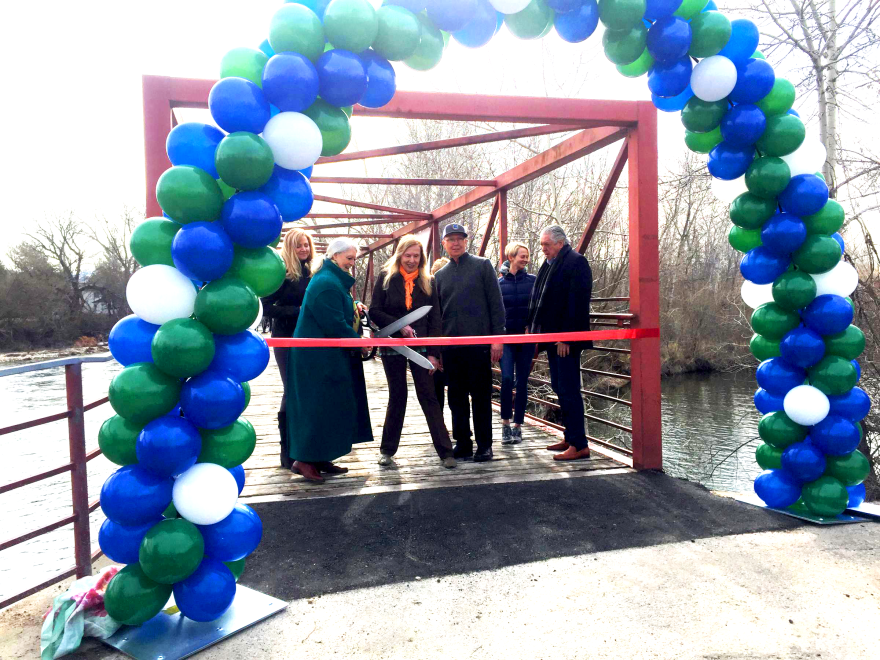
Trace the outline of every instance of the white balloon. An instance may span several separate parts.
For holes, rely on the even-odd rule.
[[[281,112],[269,120],[264,129],[262,136],[272,150],[276,164],[284,169],[297,170],[305,169],[313,165],[320,156],[323,148],[323,142],[320,130],[314,121],[304,114],[295,112]]]
[[[821,170],[824,165],[827,158],[827,152],[823,143],[817,137],[808,135],[799,148],[790,154],[782,157],[782,160],[788,164],[791,172],[791,176],[796,176],[802,174],[813,174]]]
[[[715,55],[702,60],[694,67],[691,77],[691,88],[695,95],[702,100],[709,102],[719,101],[727,97],[733,89],[737,80],[737,74],[736,65],[729,59],[723,56]]]
[[[817,295],[830,294],[838,295],[844,297],[850,296],[854,292],[858,285],[859,278],[856,269],[850,264],[841,260],[835,267],[824,273],[811,275],[815,282],[817,287]]]
[[[193,314],[197,291],[192,281],[175,268],[167,265],[155,264],[139,269],[130,279],[126,288],[126,298],[129,306],[136,315],[149,323],[160,325],[174,319],[189,317]]]
[[[250,329],[259,332],[259,328],[261,323],[262,323],[264,311],[261,299],[258,299],[259,303],[258,313],[256,321],[250,326]]]
[[[211,463],[198,463],[177,478],[173,487],[173,503],[177,511],[183,518],[196,525],[211,525],[223,520],[234,510],[238,497],[238,487],[234,477],[230,471],[219,465]]]
[[[812,426],[822,421],[828,414],[830,410],[830,403],[826,395],[818,389],[809,385],[801,385],[793,388],[784,396],[783,405],[785,414],[795,423],[805,426]]]
[[[510,14],[517,13],[525,9],[530,4],[531,0],[489,0],[490,4],[499,12],[503,14]]]
[[[745,181],[744,175],[736,179],[730,180],[717,179],[713,177],[711,183],[711,188],[714,195],[721,201],[728,204],[731,203],[742,194],[748,191]]]
[[[744,303],[750,308],[755,309],[764,304],[770,302],[775,302],[772,293],[772,283],[768,284],[757,284],[745,279],[741,288],[741,295]]]

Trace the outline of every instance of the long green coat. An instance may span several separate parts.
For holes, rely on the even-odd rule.
[[[369,415],[363,365],[356,350],[337,348],[292,348],[289,355],[287,415],[291,458],[310,463],[334,460],[349,453],[353,443],[371,442],[373,438]],[[356,280],[330,260],[324,260],[322,267],[312,278],[307,288],[294,334],[294,338],[359,338],[354,329],[354,303],[349,291]]]

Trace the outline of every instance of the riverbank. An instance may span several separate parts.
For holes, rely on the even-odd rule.
[[[45,348],[22,351],[0,353],[0,366],[9,366],[34,362],[38,362],[64,358],[103,353],[107,353],[109,349],[106,342],[97,342],[93,345],[87,346],[75,346],[64,348]]]

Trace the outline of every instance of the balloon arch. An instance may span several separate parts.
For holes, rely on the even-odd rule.
[[[680,112],[688,148],[707,155],[716,195],[730,202],[730,244],[742,253],[743,301],[753,309],[751,350],[759,361],[755,405],[762,414],[757,462],[766,470],[755,481],[755,490],[768,506],[804,508],[815,515],[833,517],[863,500],[868,461],[857,449],[871,400],[856,384],[865,337],[853,324],[852,294],[859,280],[854,268],[841,260],[843,208],[832,199],[820,171],[826,157],[821,143],[806,139],[805,127],[794,110],[795,86],[776,75],[758,49],[758,28],[748,19],[729,20],[708,0],[388,0],[378,10],[369,0],[297,0],[282,5],[271,19],[268,38],[258,49],[236,48],[222,57],[221,77],[209,94],[209,109],[218,127],[193,123],[179,125],[167,136],[167,154],[173,166],[158,179],[157,199],[166,217],[144,221],[132,235],[131,251],[142,267],[129,281],[126,298],[134,314],[119,322],[110,335],[111,352],[125,368],[111,382],[109,398],[116,415],[103,424],[99,439],[104,455],[121,466],[103,485],[100,502],[107,519],[99,534],[100,547],[110,559],[128,565],[111,580],[106,597],[107,613],[124,624],[139,625],[161,612],[172,594],[183,615],[197,621],[214,621],[230,607],[245,559],[259,544],[263,523],[249,507],[236,502],[245,482],[242,464],[256,447],[255,429],[240,417],[250,398],[248,382],[264,371],[270,357],[266,342],[252,329],[260,313],[259,299],[280,287],[286,271],[275,249],[283,224],[304,217],[312,207],[311,169],[319,157],[340,154],[349,144],[351,105],[380,108],[396,94],[393,60],[423,71],[438,65],[450,37],[472,49],[487,44],[504,24],[517,38],[538,39],[554,29],[567,42],[585,41],[602,21],[604,53],[625,77],[646,76],[652,100],[660,111]]]

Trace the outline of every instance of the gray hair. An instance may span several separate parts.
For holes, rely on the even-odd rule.
[[[544,228],[541,232],[541,236],[548,235],[552,238],[554,242],[562,242],[567,245],[570,244],[569,240],[565,233],[564,229],[558,225],[551,225]]]
[[[344,238],[337,238],[331,241],[328,246],[325,253],[325,258],[331,259],[338,254],[346,252],[352,249],[359,251],[359,247],[352,239],[342,237]],[[316,237],[320,237],[319,233]]]

